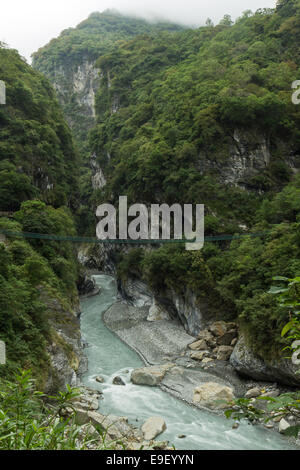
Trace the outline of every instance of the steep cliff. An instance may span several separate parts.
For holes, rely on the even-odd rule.
[[[28,65],[16,52],[0,46],[0,76],[6,86],[6,104],[0,106],[0,231],[71,235],[76,233],[72,212],[77,205],[78,168],[78,156],[74,147],[71,133],[65,121],[54,91],[47,79]],[[1,374],[8,376],[19,367],[31,368],[40,386],[52,392],[76,380],[78,372],[84,368],[84,359],[81,349],[80,330],[77,318],[79,307],[78,295],[76,287],[77,273],[76,253],[70,244],[37,239],[26,241],[20,236],[2,237],[0,246],[0,338],[6,343],[7,355],[7,365],[1,368]]]
[[[296,276],[299,272],[299,163],[299,108],[291,103],[291,83],[298,78],[299,56],[295,55],[290,40],[298,34],[291,26],[299,21],[299,11],[293,8],[288,15],[279,10],[258,10],[255,14],[247,13],[232,26],[225,24],[150,38],[139,37],[128,43],[121,44],[111,53],[102,56],[96,63],[103,73],[96,99],[98,123],[91,133],[90,140],[94,165],[101,179],[96,202],[118,201],[119,195],[128,194],[129,203],[204,203],[206,207],[205,232],[207,236],[249,234],[249,239],[206,243],[202,253],[188,253],[176,246],[161,246],[156,249],[124,249],[109,257],[115,260],[118,274],[123,284],[123,292],[134,298],[131,279],[143,280],[151,291],[150,302],[154,299],[180,318],[188,331],[196,334],[209,318],[209,313],[219,318],[238,320],[251,348],[262,357],[277,356],[284,342],[280,337],[280,329],[289,317],[267,292],[275,275]],[[251,238],[257,232],[266,232],[265,236]]]
[[[103,202],[118,203],[119,195],[128,195],[129,203],[204,203],[206,208],[205,231],[207,236],[242,235],[240,239],[207,242],[201,253],[187,253],[182,247],[163,245],[149,248],[137,247],[130,249],[93,248],[91,253],[81,253],[81,259],[89,265],[117,273],[123,293],[134,299],[135,282],[150,293],[149,299],[152,315],[165,308],[170,315],[178,315],[188,332],[195,334],[213,317],[238,321],[252,350],[264,357],[277,356],[284,343],[279,333],[288,316],[267,292],[275,275],[294,276],[299,273],[299,141],[300,108],[291,103],[291,84],[298,78],[300,62],[299,55],[294,53],[293,41],[298,38],[299,8],[296,2],[289,2],[294,8],[260,9],[254,14],[247,12],[233,24],[222,20],[216,27],[210,25],[194,30],[151,33],[123,37],[121,42],[104,33],[105,46],[101,50],[91,43],[91,51],[87,54],[85,41],[89,35],[89,22],[108,21],[107,14],[93,16],[75,30],[69,30],[36,54],[34,64],[51,78],[61,96],[69,121],[73,125],[70,110],[83,105],[85,118],[89,119],[82,142],[96,114],[96,126],[90,131],[89,150],[92,157],[85,178],[84,211],[90,210],[94,213],[96,206]],[[96,221],[92,216],[84,225],[94,233]],[[122,17],[113,18],[109,13],[109,21],[114,23],[111,32],[119,30],[115,22],[123,21]],[[68,109],[70,96],[74,103]],[[91,105],[95,95],[95,110]]]
[[[99,87],[101,75],[101,70],[94,64],[101,55],[114,50],[123,41],[127,41],[136,36],[146,34],[156,34],[161,31],[177,31],[184,28],[171,23],[149,23],[142,19],[129,17],[112,10],[107,10],[102,13],[92,13],[88,19],[79,24],[76,28],[70,28],[62,32],[60,36],[38,51],[33,56],[33,67],[43,73],[49,78],[57,92],[68,122],[73,130],[82,150],[87,150],[87,133],[95,125],[95,94]]]

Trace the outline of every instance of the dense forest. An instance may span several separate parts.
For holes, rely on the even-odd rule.
[[[79,159],[73,143],[72,135],[65,121],[51,84],[45,77],[32,69],[16,52],[0,45],[0,74],[6,85],[7,104],[0,107],[0,210],[2,214],[13,213],[13,218],[0,217],[0,229],[5,231],[20,232],[28,232],[76,235],[76,230],[72,214],[77,204],[77,188]],[[54,341],[54,329],[50,326],[55,312],[49,305],[56,299],[63,304],[63,311],[73,311],[78,304],[76,287],[77,275],[77,264],[73,247],[65,243],[51,242],[39,240],[28,241],[16,238],[10,238],[4,243],[0,243],[0,339],[6,342],[8,360],[7,367],[1,371],[9,375],[18,367],[32,368],[41,385],[47,378],[50,367],[46,348],[48,344]]]
[[[1,74],[7,85],[8,105],[1,108],[1,210],[15,211],[14,220],[1,219],[1,226],[29,232],[94,235],[96,222],[94,215],[96,206],[103,202],[117,203],[119,195],[127,194],[130,203],[202,203],[206,205],[205,236],[249,234],[249,237],[231,241],[207,242],[201,253],[189,253],[174,245],[117,252],[115,258],[120,279],[135,276],[145,280],[155,294],[161,294],[170,287],[184,297],[188,289],[209,303],[211,309],[223,318],[238,321],[252,348],[263,356],[278,354],[285,341],[280,336],[280,330],[287,320],[287,314],[267,292],[275,275],[294,277],[300,273],[299,207],[300,203],[299,156],[300,108],[291,102],[291,83],[300,77],[300,59],[297,45],[300,27],[300,5],[298,0],[279,1],[275,10],[261,9],[255,12],[247,11],[234,22],[227,14],[216,27],[209,19],[204,27],[187,29],[171,24],[151,24],[110,12],[93,14],[76,28],[67,30],[34,55],[34,71],[14,52],[1,46]],[[74,298],[77,269],[71,246],[62,244],[15,241],[2,250],[4,269],[1,276],[4,332],[1,337],[9,343],[14,334],[23,330],[13,318],[20,305],[26,322],[32,322],[37,334],[44,336],[44,323],[38,328],[33,317],[42,318],[40,299],[30,264],[35,262],[45,279],[44,284],[69,300]],[[76,68],[87,58],[99,72],[99,88],[96,92],[96,118],[89,121],[82,134],[74,131],[82,153],[79,157],[52,88],[43,73],[55,84],[58,67]],[[102,188],[93,188],[91,183],[92,170],[87,156],[92,153],[108,184]],[[59,95],[67,118],[77,116],[78,104],[72,94]],[[40,357],[32,348],[21,357]],[[21,350],[27,347],[23,333],[19,333]],[[87,129],[95,122],[87,140]],[[19,292],[10,303],[12,292]],[[265,235],[251,237],[258,232]],[[12,320],[7,324],[6,315]]]
[[[45,234],[60,236],[95,236],[97,206],[102,203],[118,204],[119,196],[128,195],[128,204],[205,204],[205,236],[209,238],[200,252],[185,251],[183,244],[136,244],[132,247],[105,247],[105,258],[101,258],[99,244],[82,248],[87,256],[104,262],[91,267],[104,272],[107,267],[116,274],[120,291],[132,279],[144,282],[154,301],[173,295],[187,302],[192,293],[198,306],[205,305],[215,319],[226,320],[236,334],[229,347],[232,353],[239,337],[245,337],[247,349],[266,361],[282,358],[292,339],[299,339],[300,227],[300,106],[292,102],[292,83],[300,79],[300,0],[279,0],[275,9],[248,10],[234,22],[228,14],[216,26],[209,18],[204,26],[192,29],[166,22],[150,23],[109,10],[93,14],[75,28],[68,29],[34,54],[32,67],[16,52],[0,42],[0,79],[5,82],[7,103],[0,107],[0,339],[6,343],[7,363],[0,368],[0,447],[8,449],[91,449],[96,437],[88,434],[80,445],[74,403],[80,395],[68,385],[80,376],[83,345],[79,328],[79,288],[86,275],[86,266],[80,265],[76,246],[72,242],[42,239]],[[248,418],[261,411],[254,408],[251,399],[242,398],[228,413]],[[299,406],[299,393],[291,404],[286,398],[268,398],[285,418]],[[89,414],[91,402],[100,398],[87,389],[87,401],[78,404]],[[98,441],[106,434],[106,429],[95,426]],[[57,397],[44,395],[62,390]],[[36,385],[44,392],[33,392]]]
[[[187,253],[179,247],[165,246],[153,251],[136,250],[119,258],[119,276],[137,275],[146,280],[155,293],[161,293],[170,286],[184,295],[188,287],[200,298],[210,299],[210,306],[228,319],[238,319],[252,347],[264,357],[281,350],[280,332],[288,314],[277,306],[272,296],[266,293],[275,275],[294,277],[300,273],[300,240],[299,236],[300,182],[299,175],[300,109],[291,102],[291,83],[300,76],[300,56],[295,47],[300,31],[300,1],[279,2],[276,11],[262,8],[254,14],[248,11],[234,23],[228,15],[215,27],[210,22],[204,27],[172,34],[166,32],[154,37],[146,35],[115,46],[111,52],[101,57],[97,63],[103,74],[96,102],[98,123],[90,135],[90,144],[108,181],[106,188],[94,192],[91,199],[95,207],[100,202],[111,200],[116,204],[119,195],[127,194],[131,203],[204,203],[206,207],[205,235],[232,234],[266,232],[265,236],[228,242],[206,243],[201,253]],[[236,163],[242,156],[248,161],[242,174],[237,171]],[[263,141],[266,151],[262,150]]]

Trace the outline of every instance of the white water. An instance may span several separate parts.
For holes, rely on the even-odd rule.
[[[184,403],[157,388],[137,386],[130,382],[130,374],[133,369],[144,365],[139,356],[107,329],[102,320],[102,315],[116,300],[117,291],[115,281],[111,276],[99,275],[94,277],[101,290],[101,294],[82,301],[81,332],[89,346],[85,351],[88,357],[89,369],[83,378],[83,383],[87,386],[103,391],[104,400],[100,400],[100,412],[104,414],[111,414],[128,417],[133,424],[140,425],[148,418],[152,416],[161,416],[165,419],[167,426],[167,431],[156,439],[161,440],[168,440],[179,450],[272,450],[287,449],[292,448],[283,437],[263,428],[242,423],[237,431],[232,429],[232,421],[208,412],[201,411]],[[126,384],[126,387],[113,385],[112,381],[115,376],[120,376]],[[98,384],[95,380],[96,375],[101,375],[105,380],[105,384]],[[186,435],[186,439],[179,439],[178,435]]]

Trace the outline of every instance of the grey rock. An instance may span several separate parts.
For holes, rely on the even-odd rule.
[[[141,429],[143,433],[145,441],[146,440],[151,440],[155,439],[158,435],[162,434],[166,429],[166,424],[163,418],[161,417],[151,417],[144,423]]]
[[[223,409],[227,407],[227,404],[221,402],[231,402],[234,398],[233,388],[221,384],[212,382],[208,382],[194,389],[194,395],[193,399],[194,403],[198,403],[206,407],[213,409]]]
[[[218,360],[227,361],[229,360],[232,353],[233,352],[233,348],[230,346],[220,346],[217,351],[217,358]]]
[[[162,381],[166,373],[176,365],[171,363],[169,364],[160,365],[156,366],[146,367],[133,370],[131,376],[131,381],[135,384],[139,385],[156,386]]]
[[[253,378],[253,379],[257,380],[277,382],[291,386],[296,386],[300,384],[300,375],[297,374],[298,368],[297,366],[293,365],[292,361],[287,359],[275,360],[265,360],[252,352],[246,343],[244,336],[241,335],[237,344],[235,347],[230,359],[230,362],[237,372],[244,376]]]
[[[284,433],[284,431],[286,431],[290,426],[290,424],[283,418],[282,418],[279,423],[279,431],[280,433]]]
[[[117,376],[115,377],[114,378],[112,382],[115,385],[120,386],[124,386],[126,385],[122,379],[121,377]]]
[[[97,376],[95,379],[96,382],[100,383],[104,383],[105,381],[105,379],[101,376]]]
[[[254,388],[253,388],[247,391],[245,395],[245,398],[256,398],[260,396],[261,395],[261,391],[260,388],[256,387]]]

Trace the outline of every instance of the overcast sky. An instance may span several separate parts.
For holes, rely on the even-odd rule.
[[[32,53],[45,44],[51,39],[58,36],[63,29],[76,26],[80,22],[87,18],[89,14],[95,11],[102,11],[108,8],[115,8],[121,12],[132,13],[145,17],[161,17],[189,25],[202,25],[209,16],[216,23],[227,13],[236,18],[244,11],[248,9],[255,11],[259,8],[275,6],[277,0],[143,0],[2,0],[0,7],[0,41],[6,42],[9,46],[16,49],[29,60]]]

